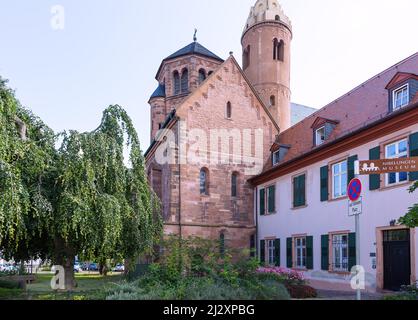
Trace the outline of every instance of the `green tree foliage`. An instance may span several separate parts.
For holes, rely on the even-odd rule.
[[[400,223],[409,227],[412,228],[418,227],[418,204],[416,204],[411,207],[410,207],[408,212],[404,217],[400,218],[399,223]],[[416,181],[413,186],[409,189],[410,193],[411,193],[415,192],[418,188],[418,181]]]
[[[144,159],[140,147],[138,136],[128,115],[119,105],[111,106],[104,111],[100,126],[94,132],[82,133],[71,131],[57,135],[27,109],[22,108],[11,90],[6,87],[6,82],[1,79],[0,86],[0,248],[8,257],[23,259],[34,257],[50,257],[56,263],[64,266],[69,278],[65,280],[69,289],[74,285],[73,264],[74,258],[77,254],[86,259],[101,261],[108,259],[135,259],[140,254],[150,252],[162,234],[162,223],[159,213],[159,202],[149,187],[145,173]],[[62,140],[60,147],[56,150],[55,146],[58,140]],[[128,160],[123,154],[129,154]]]

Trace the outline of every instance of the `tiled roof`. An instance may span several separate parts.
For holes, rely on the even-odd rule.
[[[398,72],[402,72],[418,74],[418,53],[415,54],[377,75],[338,99],[319,110],[314,113],[279,135],[279,143],[284,144],[292,145],[283,161],[284,163],[311,151],[315,148],[313,145],[313,136],[312,126],[318,117],[332,119],[339,122],[332,134],[329,138],[326,143],[331,143],[337,139],[374,121],[385,117],[389,115],[388,96],[388,92],[386,87]]]

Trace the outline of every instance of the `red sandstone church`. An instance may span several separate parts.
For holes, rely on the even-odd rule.
[[[257,248],[258,255],[263,262],[306,271],[308,277],[315,281],[347,282],[355,246],[351,223],[346,214],[346,188],[354,161],[389,157],[418,156],[418,104],[418,53],[388,69],[319,111],[311,108],[291,103],[290,72],[292,25],[276,0],[258,0],[251,10],[242,35],[243,67],[238,64],[232,53],[225,61],[195,41],[164,59],[157,72],[158,87],[150,98],[152,143],[145,155],[149,181],[161,200],[166,234],[175,234],[183,237],[196,236],[217,240],[230,248]],[[416,280],[418,265],[416,230],[394,225],[393,220],[403,215],[413,199],[405,190],[417,177],[416,172],[369,178],[365,183],[373,200],[367,204],[372,212],[368,216],[368,226],[362,247],[367,249],[362,260],[369,275],[368,286],[375,288],[395,287]],[[405,237],[404,257],[396,257],[395,250],[390,258],[383,259],[383,251],[396,244],[391,242],[400,231]],[[380,210],[378,206],[391,197],[403,200],[393,201]],[[399,279],[386,278],[398,266]]]

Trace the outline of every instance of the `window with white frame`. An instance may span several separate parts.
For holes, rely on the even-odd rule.
[[[272,156],[272,160],[273,166],[277,165],[280,161],[280,150],[276,150],[278,151],[273,152]]]
[[[347,162],[346,160],[339,163],[332,165],[332,182],[333,198],[335,199],[343,197],[347,196],[348,177],[348,167]]]
[[[398,89],[393,92],[393,110],[396,110],[406,106],[409,104],[409,86],[408,84]]]
[[[275,241],[273,240],[267,240],[266,244],[267,246],[268,264],[270,265],[274,265],[275,263],[275,255],[274,257],[275,251]]]
[[[325,127],[321,127],[315,131],[315,145],[317,146],[322,145],[325,141]]]
[[[332,258],[333,262],[332,266],[334,271],[341,272],[348,272],[349,266],[349,258],[348,254],[349,247],[348,238],[349,238],[348,234],[341,234],[337,235],[333,235],[332,240]]]
[[[295,253],[296,259],[295,263],[296,263],[295,267],[298,268],[302,269],[306,268],[306,251],[307,253],[306,246],[306,237],[299,237],[294,239],[295,243]]]
[[[385,147],[386,159],[407,158],[408,156],[408,140],[404,139],[390,144]],[[400,173],[392,173],[386,174],[386,185],[390,186],[404,182],[408,180],[408,172],[402,172]]]

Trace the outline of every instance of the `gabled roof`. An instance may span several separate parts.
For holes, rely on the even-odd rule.
[[[171,60],[185,56],[194,55],[196,55],[216,60],[220,62],[224,62],[224,60],[212,52],[196,41],[195,41],[186,46],[167,57],[163,60],[158,70],[156,77],[158,80],[158,76],[165,62]]]
[[[278,132],[280,132],[280,129],[277,123],[263,102],[260,96],[246,76],[244,72],[232,54],[231,54],[229,58],[214,71],[198,88],[210,84],[211,79],[215,79],[219,72],[225,65],[231,61],[236,67],[238,71],[242,76],[251,91],[251,92],[262,108]],[[195,91],[188,95],[175,110],[175,113],[169,115],[163,128],[167,128],[173,122],[177,121],[178,117],[173,115],[179,115],[180,115],[180,110],[188,106],[191,100],[195,99],[197,94],[199,94],[199,90],[195,90]],[[158,141],[154,140],[151,145],[146,152],[145,155],[146,159],[152,153],[154,149],[158,146]]]
[[[392,79],[386,87],[386,89],[390,90],[391,89],[395,86],[404,81],[408,80],[412,78],[418,80],[418,75],[412,73],[398,72]]]
[[[340,122],[337,120],[333,120],[322,117],[317,117],[313,124],[312,124],[311,128],[317,128],[317,127],[326,123],[329,123],[337,125]]]

